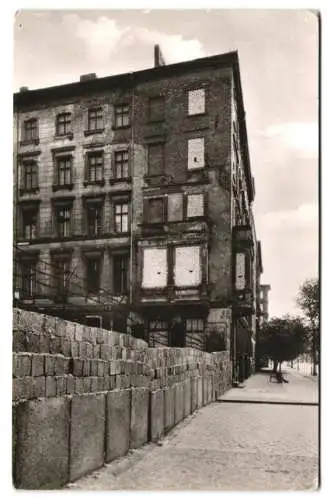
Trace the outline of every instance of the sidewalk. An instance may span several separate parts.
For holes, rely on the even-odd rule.
[[[244,382],[245,388],[234,388],[230,390],[221,397],[220,401],[262,402],[273,403],[313,404],[318,404],[319,399],[318,390],[318,377],[308,376],[301,374],[295,369],[288,367],[282,370],[289,383],[277,383],[275,379],[270,382],[270,371],[265,371],[257,373]]]
[[[257,374],[248,379],[244,389],[231,389],[219,402],[203,407],[173,429],[158,445],[150,444],[140,449],[130,452],[126,457],[116,460],[94,473],[66,487],[75,490],[213,490],[238,491],[305,490],[317,488],[318,466],[318,406],[285,405],[285,401],[317,401],[317,384],[303,376],[294,374],[288,371],[287,376],[290,382],[286,384],[269,383],[269,374]],[[256,399],[265,400],[267,404],[252,404],[236,401],[239,397],[248,398],[251,402]],[[282,403],[271,407],[267,402],[278,401]],[[226,402],[228,398],[233,402]]]

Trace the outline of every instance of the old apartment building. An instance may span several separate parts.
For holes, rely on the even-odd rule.
[[[100,79],[93,74],[82,76],[79,82],[55,87],[33,90],[23,89],[14,96],[15,145],[14,150],[15,185],[14,250],[15,267],[14,296],[20,305],[59,314],[69,318],[122,331],[131,328],[136,336],[141,332],[151,345],[184,345],[205,349],[207,334],[222,336],[236,364],[253,360],[257,319],[257,290],[262,266],[258,265],[258,246],[252,209],[255,193],[250,163],[238,57],[236,52],[166,66],[156,45],[154,68]]]

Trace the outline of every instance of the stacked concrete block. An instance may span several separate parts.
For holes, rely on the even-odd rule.
[[[210,354],[189,348],[148,348],[145,342],[130,336],[69,322],[53,317],[14,309],[13,354],[12,362],[13,382],[13,470],[14,484],[19,488],[56,488],[89,472],[125,454],[132,448],[138,448],[150,440],[157,441],[192,412],[215,399],[231,386],[231,365],[228,352]]]

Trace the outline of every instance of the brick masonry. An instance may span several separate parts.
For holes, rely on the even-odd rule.
[[[133,417],[129,427],[129,444],[133,446],[133,428],[148,429],[148,434],[139,442],[157,438],[197,408],[214,400],[231,386],[231,365],[228,351],[211,354],[189,348],[149,348],[145,342],[128,335],[85,326],[23,310],[14,309],[13,322],[13,399],[14,411],[13,436],[18,436],[15,440],[13,475],[15,485],[19,488],[43,488],[50,484],[54,488],[60,487],[69,479],[74,480],[80,471],[86,473],[102,465],[105,457],[117,457],[126,452],[127,444],[120,451],[106,450],[108,432],[106,423],[97,438],[99,450],[93,450],[93,456],[89,458],[87,442],[80,444],[78,463],[72,462],[75,456],[66,449],[61,452],[70,457],[69,471],[52,479],[51,472],[45,466],[40,469],[43,473],[27,478],[23,477],[20,460],[28,455],[28,449],[35,444],[20,430],[22,423],[26,426],[32,425],[29,419],[31,412],[35,415],[40,404],[40,415],[33,424],[33,430],[39,424],[41,434],[47,436],[48,419],[42,418],[46,402],[51,400],[66,401],[64,416],[60,415],[64,426],[66,415],[71,414],[75,399],[81,408],[80,412],[92,421],[92,407],[83,409],[81,405],[89,399],[81,399],[81,395],[103,393],[107,395],[112,391],[128,391],[129,395],[124,397],[121,412],[129,414],[129,407]],[[66,340],[66,356],[63,353],[63,342],[54,342],[52,350],[49,343],[40,342],[44,336],[51,336],[53,340]],[[141,392],[150,412],[137,412],[138,397]],[[34,352],[25,352],[30,336],[36,337],[33,343]],[[163,389],[173,396],[169,400],[169,405],[165,406]],[[36,465],[43,459],[34,448],[33,458]],[[103,414],[106,420],[111,413],[103,403]],[[82,424],[69,417],[70,426]],[[52,453],[43,442],[43,453]],[[116,399],[105,397],[106,406]],[[75,435],[78,430],[70,428],[70,435]],[[81,437],[86,439],[88,432],[82,432]],[[151,414],[157,421],[151,422]],[[48,413],[52,406],[46,406]],[[51,464],[50,458],[44,462]],[[104,457],[99,462],[98,456]],[[178,413],[176,422],[176,408]]]

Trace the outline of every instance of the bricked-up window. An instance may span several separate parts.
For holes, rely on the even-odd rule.
[[[164,173],[164,143],[159,143],[155,144],[148,144],[148,175],[160,175]]]
[[[119,105],[115,106],[114,113],[115,111],[115,119],[114,123],[116,128],[121,128],[126,127],[130,125],[130,109],[128,104],[123,104],[125,105]]]
[[[30,141],[37,140],[38,138],[38,122],[36,118],[32,118],[32,119],[27,120],[24,122],[24,126],[23,133],[24,131],[23,137],[24,141]]]
[[[154,122],[159,121],[163,121],[165,118],[165,98],[162,96],[157,96],[155,97],[151,97],[149,100],[149,121],[153,121]]]
[[[35,205],[35,207],[31,207],[25,208],[22,209],[23,234],[23,238],[27,240],[32,240],[36,238],[37,236],[37,227],[38,213],[38,209]]]
[[[103,152],[102,151],[98,152],[94,152],[87,155],[87,181],[90,183],[96,183],[103,182],[104,168],[104,159]]]
[[[66,257],[67,258],[62,258],[54,259],[52,267],[53,269],[53,292],[56,294],[64,294],[68,293],[71,279],[71,262],[70,258]]]
[[[201,88],[203,89],[199,89],[193,90],[188,92],[188,114],[191,115],[205,113],[205,89]]]
[[[59,136],[65,136],[71,134],[72,130],[71,129],[71,113],[62,113],[57,115],[56,122],[56,135]]]
[[[38,170],[37,163],[34,161],[30,161],[28,162],[24,162],[22,166],[22,189],[28,191],[33,190],[38,188]]]
[[[144,213],[146,218],[146,222],[151,223],[159,223],[164,222],[164,200],[163,196],[158,198],[148,198],[144,200]]]
[[[236,290],[244,290],[246,285],[245,268],[245,254],[243,253],[237,253],[236,255],[235,272],[235,286]]]
[[[114,224],[115,232],[119,233],[123,233],[128,232],[129,228],[129,206],[128,202],[118,202],[114,204]]]
[[[174,194],[169,194],[168,199],[168,220],[169,222],[178,221],[182,221],[183,219],[183,193],[172,193]]]
[[[115,152],[114,161],[114,175],[116,179],[127,179],[129,176],[129,155],[127,150],[125,151],[119,151]]]
[[[87,222],[87,233],[89,237],[97,237],[101,235],[103,230],[102,226],[103,222],[102,218],[103,216],[103,207],[102,203],[88,203],[86,208]]]
[[[188,218],[197,217],[202,217],[204,214],[204,195],[202,194],[193,194],[187,196],[187,216]]]
[[[122,254],[113,256],[113,283],[114,293],[119,295],[128,293],[128,284],[129,262],[129,254]]]
[[[198,349],[202,349],[204,342],[204,323],[203,319],[185,319],[185,330],[186,334],[185,343],[186,347]]]
[[[167,262],[167,248],[145,248],[143,251],[143,258],[142,281],[142,288],[163,288],[167,286],[168,263]]]
[[[102,130],[103,128],[103,112],[102,108],[96,108],[94,109],[90,109],[88,112],[88,129],[89,131]]]
[[[37,291],[37,259],[31,260],[22,260],[19,265],[19,290],[20,294],[24,297],[32,297]]]
[[[56,208],[56,221],[57,233],[58,237],[62,238],[66,238],[71,236],[72,228],[72,207],[70,206],[59,206],[57,207]]]
[[[201,257],[200,246],[181,246],[175,248],[175,257],[174,278],[174,282],[176,286],[183,287],[187,287],[196,286],[200,285],[201,281]]]
[[[68,156],[69,157],[60,157],[56,159],[57,177],[57,184],[60,186],[66,186],[71,185],[72,181],[72,158]]]
[[[88,293],[98,293],[100,286],[100,277],[101,259],[98,257],[86,257],[86,277],[87,289]]]
[[[204,138],[202,137],[188,140],[188,170],[204,168],[205,164],[204,153]]]

